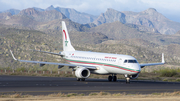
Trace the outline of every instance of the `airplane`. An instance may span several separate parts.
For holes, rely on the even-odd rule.
[[[13,54],[11,50],[10,51],[11,54],[14,60],[21,62],[25,62],[30,63],[40,64],[40,66],[44,66],[45,64],[58,65],[58,68],[63,68],[61,67],[68,66],[70,69],[71,67],[74,72],[75,70],[75,75],[77,79],[77,81],[84,81],[90,76],[91,72],[92,74],[109,75],[108,77],[108,81],[117,81],[117,76],[115,75],[119,74],[124,75],[126,80],[126,83],[130,83],[130,79],[136,79],[141,71],[141,67],[142,68],[146,66],[161,65],[165,64],[164,58],[164,54],[162,52],[162,62],[158,63],[151,63],[139,64],[136,59],[132,56],[119,54],[101,53],[100,52],[80,51],[75,50],[71,43],[67,29],[64,21],[62,21],[62,27],[63,47],[63,51],[58,53],[49,52],[36,50],[34,51],[37,51],[54,55],[56,55],[60,56],[66,61],[71,64],[60,63],[50,62],[37,61],[21,60],[16,59]]]

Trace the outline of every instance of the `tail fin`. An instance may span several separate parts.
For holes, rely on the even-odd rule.
[[[63,51],[75,51],[74,47],[71,45],[71,43],[68,32],[66,26],[65,22],[63,20],[62,22],[62,30],[63,44]]]

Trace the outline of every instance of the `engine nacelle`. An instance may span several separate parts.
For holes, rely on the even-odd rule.
[[[130,78],[132,79],[136,79],[139,75],[139,73],[137,74],[131,75]]]
[[[90,72],[89,69],[88,69],[84,67],[79,67],[81,68],[77,68],[75,72],[76,77],[79,78],[88,78],[90,76]]]

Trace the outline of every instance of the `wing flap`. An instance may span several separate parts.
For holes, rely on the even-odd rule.
[[[36,50],[30,49],[30,50],[39,52],[46,53],[54,55],[63,56],[63,54],[59,53],[48,52],[46,51]]]

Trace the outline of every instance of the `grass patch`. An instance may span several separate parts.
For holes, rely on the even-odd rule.
[[[25,98],[32,97],[34,95],[30,95],[26,94],[28,95],[23,95],[20,93],[17,93],[13,94],[2,94],[1,93],[0,98]]]
[[[165,69],[157,70],[153,71],[160,74],[160,77],[174,77],[178,75],[179,72],[180,74],[180,70],[178,69],[171,69],[167,68]]]
[[[119,97],[128,96],[126,97],[131,96],[132,98],[132,94],[131,94],[121,93],[116,93],[112,94],[108,92],[93,92],[88,95],[83,94],[71,93],[66,94],[62,93],[59,93],[55,94],[57,93],[46,95],[40,95],[36,96],[30,95],[22,95],[21,93],[9,94],[2,94],[1,93],[0,98],[28,98],[39,97],[43,97],[41,96],[46,97],[66,97],[64,98],[71,97],[82,97],[82,96],[86,97],[90,96],[88,97],[92,96],[97,97],[102,97],[100,96],[105,97],[113,97],[111,96],[115,97]],[[157,96],[161,97],[166,96],[180,96],[180,91],[175,91],[177,92],[167,93],[169,92],[160,93],[144,94],[133,94],[134,95],[137,97],[140,96],[146,96],[146,97],[150,96],[148,97]]]
[[[98,93],[90,93],[89,96],[94,96],[98,95]]]
[[[152,93],[152,95],[161,95],[161,93]]]
[[[67,94],[67,97],[77,96],[79,94],[75,93],[71,93]]]

